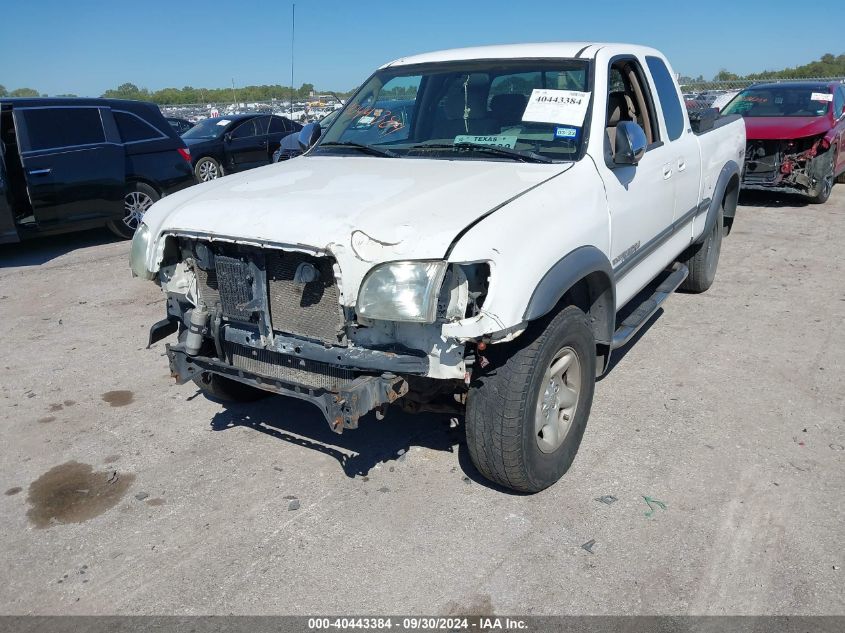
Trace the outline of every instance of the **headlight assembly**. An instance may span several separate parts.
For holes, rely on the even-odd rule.
[[[446,261],[401,261],[382,264],[370,270],[364,279],[357,299],[357,314],[368,319],[405,322],[433,323],[436,319],[439,292],[447,267]]]
[[[130,267],[134,276],[148,280],[152,280],[156,274],[146,269],[146,259],[151,237],[149,228],[145,224],[141,223],[132,238],[130,252]]]

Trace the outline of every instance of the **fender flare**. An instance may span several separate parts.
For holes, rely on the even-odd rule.
[[[704,229],[701,234],[692,244],[699,244],[703,243],[713,226],[718,216],[719,209],[725,199],[725,195],[731,180],[735,177],[739,180],[740,176],[740,169],[738,164],[734,160],[729,160],[723,167],[720,173],[707,209],[707,214]],[[727,207],[724,211],[725,217],[734,217],[736,210],[736,195],[728,203]],[[736,193],[738,196],[739,187],[739,181]]]
[[[607,285],[602,294],[606,294],[602,310],[605,318],[598,318],[594,314],[592,319],[597,343],[609,343],[612,339],[615,326],[615,281],[611,264],[606,255],[594,246],[583,246],[574,250],[562,258],[549,269],[534,289],[524,314],[524,321],[529,322],[545,316],[557,305],[567,292],[579,282],[591,275],[597,274],[604,277]]]

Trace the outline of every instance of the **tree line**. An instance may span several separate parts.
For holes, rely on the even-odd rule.
[[[131,83],[124,83],[114,89],[106,90],[101,96],[106,98],[133,99],[152,102],[161,105],[196,104],[230,102],[252,102],[278,100],[306,100],[313,94],[319,94],[312,83],[304,83],[298,88],[276,84],[247,86],[235,88],[220,88],[210,89],[187,86],[182,88],[165,88],[154,92]],[[342,98],[347,93],[338,93]]]
[[[792,67],[777,71],[764,71],[760,73],[754,73],[741,76],[724,69],[720,70],[714,78],[714,81],[755,80],[786,79],[807,79],[812,78],[845,77],[845,53],[837,56],[829,53],[824,55],[818,60],[800,66]]]
[[[151,91],[131,83],[123,83],[115,88],[107,90],[100,96],[108,98],[133,99],[153,102],[162,105],[234,102],[250,102],[278,100],[289,100],[293,94],[293,100],[307,100],[312,93],[318,93],[313,84],[304,83],[298,88],[276,84],[247,86],[238,88],[196,88],[189,86]],[[720,70],[711,81],[818,78],[823,77],[845,77],[845,53],[835,56],[829,53],[810,63],[781,70],[739,75],[725,69]],[[0,84],[0,97],[48,97],[34,88],[24,87],[9,91]],[[702,75],[697,77],[681,76],[680,83],[684,84],[707,81]],[[342,98],[349,97],[351,91],[335,93]],[[52,96],[75,97],[73,93]],[[414,91],[409,88],[407,92],[410,96]]]

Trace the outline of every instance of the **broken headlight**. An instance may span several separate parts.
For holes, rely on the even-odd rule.
[[[130,251],[130,267],[134,276],[147,280],[151,280],[155,277],[155,273],[147,270],[146,263],[147,252],[150,242],[150,230],[145,224],[141,223],[135,233],[132,239]]]
[[[362,283],[357,302],[357,313],[361,316],[373,320],[432,323],[436,320],[439,291],[447,268],[446,261],[401,261],[382,264],[370,270]]]

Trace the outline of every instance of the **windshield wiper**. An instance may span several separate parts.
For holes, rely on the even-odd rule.
[[[548,163],[554,162],[552,160],[533,151],[522,151],[498,146],[486,145],[464,142],[451,144],[446,143],[430,144],[422,144],[411,146],[409,150],[420,150],[431,149],[435,150],[450,149],[470,149],[513,158],[527,162]]]
[[[320,143],[318,147],[346,147],[360,150],[375,156],[394,158],[399,158],[398,154],[388,149],[383,149],[376,146],[359,143],[352,141],[336,141],[334,142],[326,142]]]

